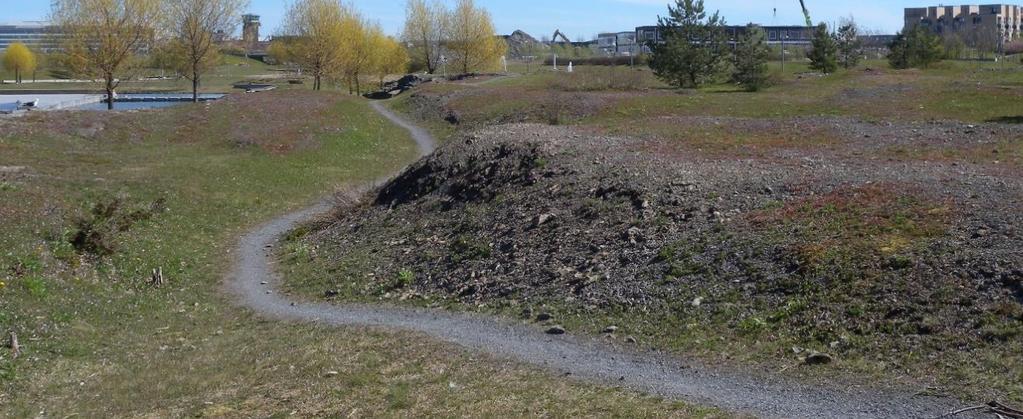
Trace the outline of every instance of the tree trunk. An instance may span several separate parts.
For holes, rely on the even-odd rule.
[[[107,74],[105,78],[105,84],[107,96],[107,110],[114,110],[114,78],[112,74]]]
[[[193,103],[199,103],[199,98],[198,91],[200,84],[200,75],[197,66],[193,63],[192,76],[193,74],[192,81],[193,99]]]

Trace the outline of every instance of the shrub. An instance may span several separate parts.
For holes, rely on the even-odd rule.
[[[74,222],[74,228],[70,237],[69,242],[77,252],[97,256],[108,256],[114,254],[117,249],[117,236],[128,231],[138,223],[149,220],[155,215],[165,210],[165,203],[164,199],[159,199],[146,206],[131,208],[125,203],[125,197],[115,197],[95,203],[85,215],[77,218]]]

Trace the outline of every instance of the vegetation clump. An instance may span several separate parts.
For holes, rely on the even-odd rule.
[[[111,198],[104,199],[92,205],[88,212],[73,221],[73,230],[68,240],[76,251],[83,254],[101,257],[113,255],[117,250],[119,237],[133,228],[136,224],[147,221],[166,210],[164,199],[159,199],[146,206],[138,206],[132,207],[122,195]]]

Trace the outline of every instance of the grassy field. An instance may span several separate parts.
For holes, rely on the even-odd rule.
[[[954,61],[943,62],[930,69],[897,71],[889,69],[885,62],[874,60],[855,68],[824,77],[808,72],[805,62],[788,63],[783,73],[778,62],[771,65],[776,85],[762,92],[748,93],[731,84],[712,84],[697,90],[674,90],[663,84],[646,68],[579,66],[573,74],[544,69],[522,77],[510,77],[475,86],[451,83],[424,87],[432,94],[446,96],[445,105],[456,111],[464,125],[506,122],[513,116],[521,120],[629,128],[653,127],[647,122],[663,116],[694,115],[769,118],[821,115],[852,116],[869,120],[919,120],[931,118],[952,119],[966,122],[1011,121],[1023,114],[1023,95],[1018,88],[1023,81],[1023,67],[1015,61],[997,63]]]
[[[888,127],[906,140],[938,121],[970,131],[979,123],[1018,124],[1023,118],[1023,68],[1017,59],[1005,62],[946,61],[928,69],[895,71],[881,61],[868,61],[860,67],[825,76],[808,73],[805,63],[789,63],[784,73],[775,62],[771,64],[778,83],[762,92],[748,93],[722,82],[693,90],[669,89],[644,68],[577,67],[575,74],[542,70],[481,83],[432,83],[398,99],[392,107],[419,119],[441,138],[480,127],[518,122],[573,126],[583,133],[613,134],[646,140],[685,158],[787,160],[762,150],[823,150],[827,158],[922,162],[953,162],[1012,177],[1023,165],[1023,143],[1017,134],[991,131],[991,141],[954,141],[958,131],[946,131],[947,141],[918,142],[909,146],[851,147],[848,121],[871,126],[874,139]],[[796,294],[783,305],[753,305],[737,292],[719,298],[729,308],[710,316],[695,313],[690,300],[676,302],[675,312],[641,313],[626,309],[595,310],[562,301],[510,301],[489,305],[482,310],[518,318],[526,304],[542,305],[570,330],[596,334],[610,323],[654,346],[719,362],[746,365],[803,376],[794,347],[843,352],[844,357],[827,374],[861,383],[892,383],[919,387],[923,393],[946,393],[968,398],[1004,398],[1023,402],[1023,370],[1019,356],[1021,327],[992,320],[999,316],[1021,318],[1022,307],[1009,303],[976,318],[976,338],[969,350],[956,351],[940,346],[941,339],[925,336],[940,328],[940,319],[924,318],[920,330],[894,331],[893,336],[906,336],[900,342],[872,341],[873,336],[815,331],[802,335],[783,326],[817,302]],[[863,264],[857,257],[874,252],[896,252],[945,234],[947,210],[941,202],[915,201],[910,195],[892,199],[891,191],[869,189],[853,191],[837,188],[835,193],[802,202],[777,202],[762,214],[785,213],[785,217],[760,219],[780,247],[794,241],[807,244],[804,255],[823,269],[842,273],[843,264]],[[864,311],[852,300],[873,278],[845,278],[847,285],[812,294],[849,309],[835,314],[837,319],[854,319]],[[325,285],[344,275],[294,263],[291,285],[313,296],[321,296]],[[954,289],[927,290],[925,285],[886,283],[893,295],[928,295],[935,300],[956,294]],[[477,304],[460,304],[458,296],[431,295],[428,303],[456,310],[481,310]],[[725,234],[687,245],[708,247],[731,239]],[[299,241],[284,253],[286,258],[301,253],[309,243]],[[380,297],[354,291],[347,298],[371,302]],[[916,338],[926,342],[912,350],[899,349],[900,344]],[[811,326],[820,319],[801,319]],[[680,258],[679,271],[688,268]]]
[[[17,119],[0,119],[0,320],[0,330],[16,332],[22,351],[16,359],[8,348],[0,348],[0,416],[156,417],[179,416],[213,417],[338,416],[479,416],[533,415],[548,416],[709,416],[717,413],[621,391],[568,382],[508,362],[483,357],[415,335],[358,329],[334,329],[266,321],[234,307],[218,289],[237,236],[267,218],[305,205],[350,182],[365,182],[400,168],[416,154],[408,135],[372,113],[364,102],[337,94],[294,91],[234,96],[216,103],[126,113],[72,112],[36,113]],[[150,282],[153,269],[163,270],[164,285]]]
[[[268,65],[260,61],[231,55],[224,55],[221,59],[221,63],[202,79],[201,91],[211,93],[223,93],[232,92],[234,83],[250,80],[256,81],[274,79],[283,75],[281,68]],[[177,79],[145,81],[136,80],[124,83],[120,86],[119,91],[125,93],[137,91],[154,92],[160,91],[177,92],[191,91],[191,81],[181,78]],[[80,90],[103,90],[102,83],[25,83],[21,84],[0,84],[0,90],[18,90],[25,89],[36,90],[63,89]],[[165,71],[157,69],[143,69],[135,77],[159,77],[169,74]],[[45,69],[41,69],[36,76],[41,80],[52,79],[52,75]],[[0,79],[7,80],[13,80],[13,74],[0,71]],[[31,80],[31,77],[22,77],[26,80]]]

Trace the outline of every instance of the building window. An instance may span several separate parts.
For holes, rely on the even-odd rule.
[[[772,30],[769,34],[769,40],[776,40],[778,39],[778,35],[777,32],[773,31]]]

